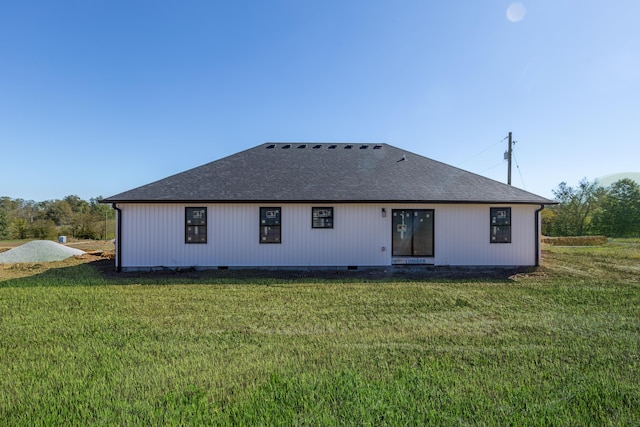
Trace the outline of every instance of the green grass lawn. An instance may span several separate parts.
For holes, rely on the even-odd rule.
[[[617,241],[604,246],[584,248],[548,247],[544,255],[544,269],[507,279],[372,281],[249,280],[230,280],[144,277],[104,277],[89,264],[76,260],[49,264],[5,266],[0,272],[0,425],[552,425],[640,425],[640,241]]]

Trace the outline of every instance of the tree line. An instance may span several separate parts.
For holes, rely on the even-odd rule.
[[[49,200],[41,202],[19,199],[12,199],[6,196],[0,197],[0,239],[54,239],[60,235],[84,239],[109,239],[114,237],[114,231],[115,213],[110,206],[100,203],[101,197],[92,198],[87,201],[75,195],[70,195],[61,199]]]
[[[602,235],[609,237],[640,237],[640,186],[633,180],[626,178],[615,182],[607,188],[602,187],[597,180],[590,181],[585,178],[576,185],[572,187],[563,182],[553,191],[556,200],[560,204],[549,207],[542,211],[542,231],[544,235],[553,236],[569,236]]]

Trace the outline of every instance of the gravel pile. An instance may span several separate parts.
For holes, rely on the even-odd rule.
[[[81,255],[85,253],[84,251],[72,248],[66,246],[52,241],[42,240],[35,240],[27,243],[2,253],[0,253],[0,264],[7,263],[51,262],[63,260],[72,256]]]

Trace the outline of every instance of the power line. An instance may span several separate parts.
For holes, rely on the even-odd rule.
[[[480,172],[480,174],[481,174],[487,171],[495,168],[504,164],[504,161],[501,161],[501,162],[494,165]]]
[[[511,136],[511,131],[509,134],[499,141],[494,143],[458,164],[458,166],[482,154],[496,146],[496,145],[501,144],[507,139],[509,139],[509,145],[508,150],[505,154],[505,157],[503,161],[487,168],[481,171],[480,174],[482,174],[488,171],[504,164],[504,160],[508,160],[509,162],[508,184],[511,185],[511,158],[513,158],[517,168],[522,184],[525,189],[527,188],[523,178],[521,170],[516,158],[515,153],[512,149],[512,145],[516,143],[516,141],[512,141]]]
[[[518,170],[519,175],[521,179],[523,186],[525,190],[527,189],[526,185],[522,176],[520,168],[516,158],[515,153],[512,153],[514,160],[516,164],[516,166]]]
[[[477,153],[457,164],[459,166],[476,157],[484,153],[492,148],[497,145],[502,143],[508,137],[506,137],[501,140],[489,146]]]

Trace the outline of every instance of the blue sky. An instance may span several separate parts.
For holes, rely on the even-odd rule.
[[[547,198],[562,180],[573,186],[582,178],[593,179],[618,172],[640,172],[640,3],[636,0],[603,1],[543,0],[517,2],[497,0],[416,0],[122,1],[114,0],[38,1],[24,0],[0,4],[0,196],[42,201],[73,194],[85,198],[113,195],[266,142],[384,142],[506,183],[507,165],[503,158],[508,131],[513,131],[515,159],[512,184]]]

